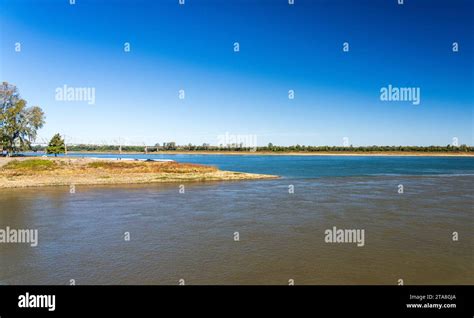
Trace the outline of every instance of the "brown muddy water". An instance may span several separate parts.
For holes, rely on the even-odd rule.
[[[59,187],[0,190],[0,229],[38,229],[38,245],[11,243],[0,244],[0,284],[69,284],[72,278],[78,284],[177,284],[181,278],[188,284],[287,284],[291,278],[297,284],[397,284],[400,278],[407,284],[474,284],[473,227],[474,176],[456,176],[396,176],[328,177],[309,179],[285,179],[265,181],[206,183],[185,185],[185,193],[179,193],[179,185],[103,186],[77,187],[73,194],[68,187]],[[364,229],[364,246],[359,247],[354,243],[326,243],[325,231],[334,227],[338,229]],[[404,194],[398,193],[398,184],[404,184]],[[458,241],[453,240],[453,232],[458,232]],[[294,193],[289,193],[289,185],[294,185]],[[126,241],[126,231],[131,237]]]

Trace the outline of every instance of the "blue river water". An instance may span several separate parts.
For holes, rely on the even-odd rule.
[[[170,159],[180,162],[196,163],[216,166],[222,170],[229,170],[243,172],[279,175],[286,178],[312,178],[334,176],[342,177],[347,176],[405,175],[431,175],[448,174],[469,175],[474,174],[474,158],[464,157],[441,157],[375,156],[314,156],[244,155],[213,155],[161,154],[157,155],[149,154],[129,154],[77,153],[69,153],[68,156],[76,157],[119,158],[148,159]],[[42,154],[26,153],[30,155],[44,155]]]

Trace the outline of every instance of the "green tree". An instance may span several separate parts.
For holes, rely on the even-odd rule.
[[[47,154],[53,154],[56,156],[61,153],[65,153],[65,143],[60,134],[59,133],[54,135],[49,143],[47,148],[46,150]]]
[[[26,107],[27,102],[23,99],[21,99],[17,87],[4,81],[0,86],[0,148],[5,149],[11,154],[18,151],[31,149],[31,144],[36,138],[37,134],[37,130],[41,128],[44,124],[44,114],[41,108],[37,106],[31,107]]]

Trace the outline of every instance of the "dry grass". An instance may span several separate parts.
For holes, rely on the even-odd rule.
[[[29,160],[13,160],[7,163],[3,168],[4,170],[8,171],[27,172],[31,171],[32,172],[49,170],[53,170],[57,168],[56,162],[50,160],[36,159],[31,159]]]
[[[171,162],[128,162],[120,161],[112,162],[108,161],[106,162],[92,162],[87,165],[88,168],[97,169],[102,169],[110,171],[115,171],[119,170],[123,173],[186,173],[209,172],[217,171],[217,168],[211,166],[207,166],[195,164]]]
[[[48,158],[40,159],[23,158],[19,159],[0,159],[0,188],[46,186],[50,185],[123,184],[165,182],[212,181],[256,179],[276,178],[274,176],[242,173],[219,170],[215,167],[195,164],[171,162],[150,162],[103,160],[96,160],[88,158]]]

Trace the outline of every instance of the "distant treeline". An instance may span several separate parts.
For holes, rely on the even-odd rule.
[[[277,146],[270,144],[265,147],[258,147],[254,148],[244,147],[222,147],[206,145],[199,146],[197,145],[184,145],[182,146],[172,143],[162,146],[127,146],[105,145],[68,145],[66,149],[70,152],[88,151],[86,152],[148,152],[150,153],[160,151],[212,151],[247,152],[251,151],[262,152],[349,152],[356,152],[360,153],[369,152],[474,152],[474,148],[466,145],[454,146],[450,145],[444,146],[428,146],[424,147],[418,146],[366,146],[362,147],[342,146],[306,146],[302,145],[288,146]],[[32,151],[44,151],[46,147],[40,146],[35,146]]]

